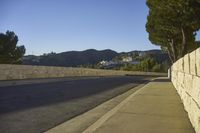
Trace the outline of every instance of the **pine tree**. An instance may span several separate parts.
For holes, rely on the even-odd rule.
[[[25,53],[25,47],[23,46],[17,46],[18,38],[15,34],[14,32],[7,31],[6,34],[0,33],[0,64],[13,64],[20,63],[22,62],[22,58]]]
[[[149,38],[150,40],[153,44],[161,46],[162,49],[167,50],[170,58],[172,62],[174,62],[185,55],[187,53],[197,48],[197,43],[195,43],[195,39],[196,33],[200,28],[200,2],[196,0],[147,0],[147,5],[149,8],[149,14],[147,18],[147,20],[146,29],[149,34]]]

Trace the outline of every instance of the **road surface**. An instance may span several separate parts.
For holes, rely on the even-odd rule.
[[[14,81],[8,81],[0,82],[0,133],[39,133],[47,130],[54,127],[59,124],[72,118],[91,109],[104,102],[122,93],[127,91],[132,88],[151,79],[151,77],[133,76],[117,76],[113,77],[107,77],[71,78],[49,79],[30,80]]]

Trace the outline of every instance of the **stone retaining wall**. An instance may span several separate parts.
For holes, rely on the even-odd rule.
[[[172,82],[177,90],[183,102],[185,109],[188,113],[190,120],[192,124],[195,129],[196,133],[200,133],[200,48],[188,54],[183,57],[173,64],[171,70],[171,78]]]
[[[143,72],[139,72],[121,71],[108,70],[94,69],[77,68],[63,67],[58,67],[40,66],[21,65],[11,65],[1,64],[0,67],[0,80],[22,79],[44,78],[66,77],[81,76],[101,76],[128,75],[128,74],[133,75],[151,75],[166,76],[166,74],[164,73],[159,73]]]

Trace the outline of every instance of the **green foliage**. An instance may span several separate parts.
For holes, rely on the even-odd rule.
[[[129,71],[138,71],[138,69],[137,65],[127,64],[129,63],[125,64],[122,66],[121,66],[120,70]]]
[[[149,72],[147,71],[151,71],[152,67],[156,64],[156,61],[152,58],[147,58],[143,60],[142,60],[140,64],[139,65],[140,70],[145,71]]]
[[[131,71],[138,71],[153,72],[167,72],[168,68],[169,68],[169,64],[164,63],[166,62],[160,63],[158,63],[154,58],[150,57],[146,58],[145,56],[145,58],[141,60],[141,61],[138,65],[128,64],[128,63],[122,66],[121,66],[120,70]]]
[[[174,62],[178,59],[185,55],[187,53],[193,50],[198,47],[195,42],[195,32],[199,30],[200,28],[200,5],[199,1],[195,0],[147,0],[147,5],[149,8],[149,14],[147,20],[146,29],[149,34],[149,38],[150,40],[153,44],[161,46],[162,49],[167,50],[170,58],[172,62]]]
[[[23,46],[17,46],[18,38],[15,34],[14,32],[7,31],[6,34],[0,33],[0,63],[3,64],[13,64],[20,63],[22,62],[22,58],[25,53],[25,47]]]
[[[162,65],[160,64],[155,64],[155,66],[153,66],[152,71],[157,72],[163,71],[162,70]]]

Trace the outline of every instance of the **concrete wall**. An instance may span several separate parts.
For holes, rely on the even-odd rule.
[[[0,80],[22,79],[44,78],[64,77],[81,76],[100,76],[119,75],[124,75],[128,74],[139,75],[151,75],[166,76],[166,74],[160,73],[143,72],[139,72],[121,71],[108,70],[92,69],[77,68],[63,67],[56,67],[38,66],[20,65],[11,65],[1,64],[0,67]]]
[[[190,120],[195,129],[196,133],[200,133],[200,48],[186,55],[173,64],[171,70],[171,78],[173,83],[183,102],[185,109],[188,113]]]

